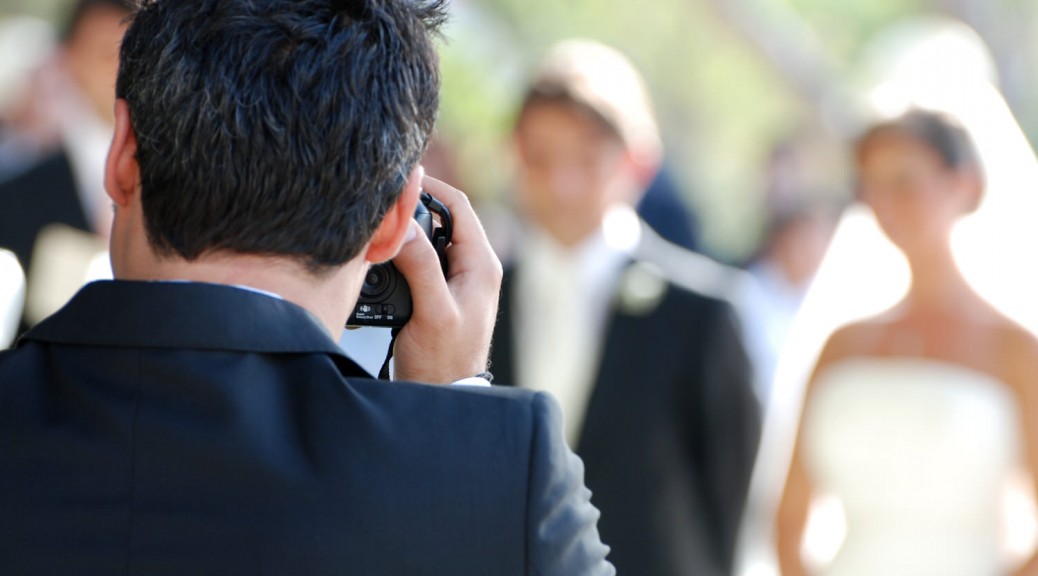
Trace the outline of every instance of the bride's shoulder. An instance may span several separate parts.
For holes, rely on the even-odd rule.
[[[889,319],[883,317],[848,324],[834,331],[824,346],[818,362],[819,368],[855,356],[868,356],[875,355],[879,346],[888,338],[893,324]]]
[[[1028,451],[1032,454],[1030,460],[1032,467],[1038,466],[1038,445],[1034,445],[1034,441],[1038,439],[1038,340],[1033,333],[1007,319],[998,329],[997,343],[1001,351],[999,360],[1001,380],[1012,389],[1018,401],[1024,425],[1031,445]],[[1038,467],[1032,471],[1038,476]]]
[[[1025,383],[1031,387],[1038,387],[1038,338],[1030,331],[1009,319],[1003,319],[997,326],[997,339],[1001,353],[1000,363],[1007,368],[1006,379],[1013,383]]]

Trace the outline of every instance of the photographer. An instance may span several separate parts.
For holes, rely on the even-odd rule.
[[[395,342],[398,378],[446,385],[485,371],[502,271],[464,194],[424,176],[419,163],[438,109],[439,74],[431,36],[445,17],[441,2],[396,0],[149,0],[135,14],[121,49],[115,133],[106,165],[106,189],[115,207],[110,253],[116,281],[89,284],[65,308],[30,331],[13,350],[0,355],[0,565],[3,574],[542,574],[610,574],[579,461],[564,445],[559,410],[545,394],[467,386],[433,386],[372,380],[334,344],[355,303],[370,264],[393,258],[414,294],[414,314]],[[454,228],[446,282],[434,249],[412,219],[422,188],[452,212]]]

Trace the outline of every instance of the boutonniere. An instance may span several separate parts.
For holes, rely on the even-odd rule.
[[[619,283],[618,306],[620,311],[626,314],[638,316],[647,315],[655,310],[664,298],[667,288],[667,282],[661,270],[653,264],[644,262],[637,262],[624,269]]]

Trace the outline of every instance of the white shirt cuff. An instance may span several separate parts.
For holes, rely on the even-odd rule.
[[[474,376],[466,378],[456,381],[451,384],[453,386],[467,386],[490,387],[491,385],[490,381],[489,381],[484,378]]]

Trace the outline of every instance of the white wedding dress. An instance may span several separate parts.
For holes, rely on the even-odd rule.
[[[978,293],[1005,314],[1038,335],[1038,266],[1027,265],[1038,260],[1038,226],[1033,225],[1038,206],[1038,160],[998,89],[994,59],[978,35],[960,22],[928,16],[908,20],[883,32],[863,49],[862,109],[875,119],[892,118],[912,108],[941,111],[961,121],[976,143],[988,187],[980,208],[957,226],[952,239],[954,253],[964,275]],[[825,342],[837,328],[887,311],[902,299],[912,279],[904,259],[881,231],[871,212],[860,203],[845,211],[823,263],[790,332],[777,367],[740,545],[739,576],[777,576],[775,520],[802,411],[806,384]],[[925,463],[948,468],[972,461],[984,470],[968,468],[958,477],[944,478],[933,494],[978,494],[984,476],[1005,474],[1005,450],[1016,451],[1021,439],[1007,422],[1017,416],[992,388],[989,377],[933,363],[896,363],[865,366],[860,376],[847,376],[854,365],[838,366],[826,378],[832,382],[846,379],[819,410],[820,420],[828,413],[845,415],[865,437],[851,436],[844,455],[825,467],[844,467],[849,458],[865,458],[862,446],[885,446],[879,464],[907,458],[909,448],[924,453]],[[872,569],[862,549],[887,550],[881,530],[870,523],[892,520],[889,504],[870,513],[858,499],[866,477],[884,489],[898,478],[875,473],[833,488],[845,491],[849,529],[843,547],[829,574],[1001,574],[989,552],[996,534],[977,527],[970,546],[951,544],[957,526],[939,527],[929,537],[916,525],[928,498],[905,495],[913,516],[887,533],[907,534],[915,540],[876,555],[876,563],[926,555],[951,567],[929,571]],[[899,401],[921,416],[941,410],[940,428],[947,427],[949,436],[931,451],[915,437],[908,446],[887,441],[906,423],[874,413],[885,411],[883,389],[905,390]],[[1032,492],[1020,485],[1014,497],[1025,497],[1029,503],[1016,505],[1005,545],[1013,563],[1030,556],[1037,538]],[[972,515],[991,525],[995,507],[976,506]],[[945,405],[953,398],[965,396],[978,399],[969,409]],[[966,514],[959,500],[930,516]],[[825,462],[822,445],[814,447],[817,466]],[[853,394],[861,394],[860,407],[846,405]],[[921,421],[908,420],[908,429],[927,428]],[[988,429],[980,418],[1002,423]],[[909,372],[921,375],[905,387]],[[926,547],[947,546],[932,555]],[[808,556],[822,557],[807,545]],[[957,459],[945,455],[950,451],[961,452]],[[829,439],[830,453],[839,444]],[[853,392],[854,388],[868,388],[868,393]],[[845,481],[846,473],[832,475]]]
[[[835,558],[823,573],[832,576],[992,576],[1004,573],[1001,545],[1003,500],[1005,483],[1019,464],[1022,444],[1017,404],[1011,390],[991,376],[949,363],[915,358],[861,358],[839,361],[820,374],[805,408],[801,441],[805,465],[818,491],[839,498],[846,522],[846,536]]]

